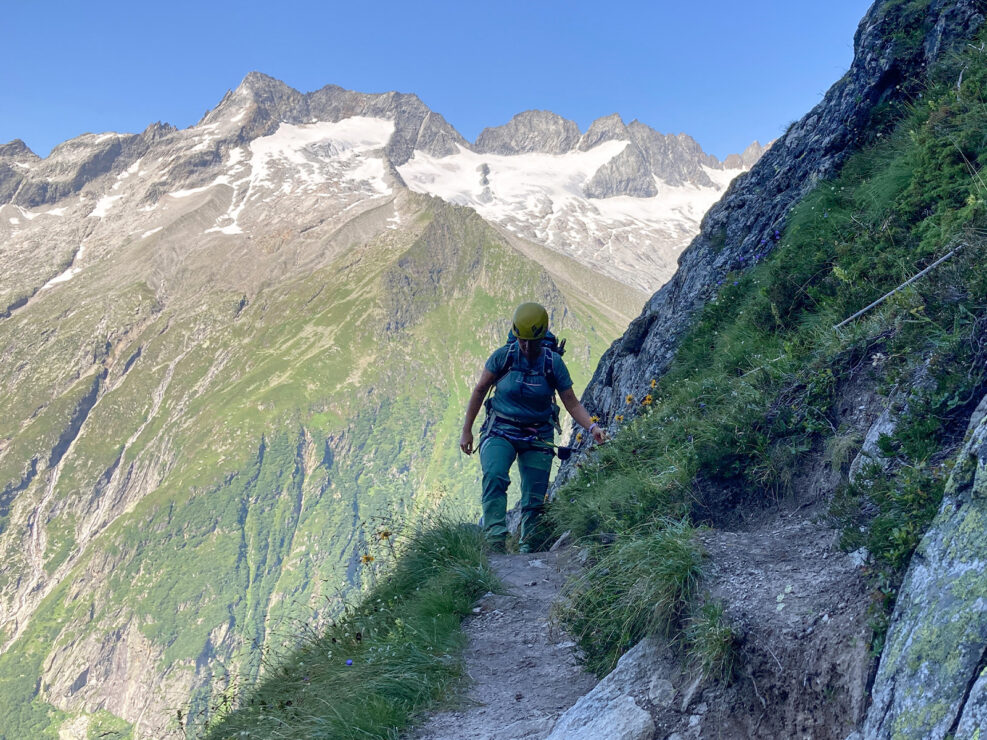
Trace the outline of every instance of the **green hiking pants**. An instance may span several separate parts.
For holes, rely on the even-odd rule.
[[[479,449],[482,472],[482,506],[485,537],[493,544],[504,543],[508,530],[506,525],[507,491],[510,484],[509,469],[517,458],[521,482],[521,500],[520,543],[536,547],[540,544],[541,534],[538,530],[539,522],[544,506],[553,457],[551,448],[544,444],[512,441],[499,436],[485,435]]]

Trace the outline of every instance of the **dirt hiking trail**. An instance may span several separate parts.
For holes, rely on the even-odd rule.
[[[570,553],[560,551],[520,555],[491,555],[491,565],[507,590],[506,594],[487,594],[474,609],[475,615],[463,623],[468,642],[464,657],[468,691],[461,707],[433,715],[423,726],[406,736],[411,740],[541,740],[549,735],[558,717],[598,683],[595,678],[582,670],[578,663],[575,642],[550,620],[550,608],[570,570]]]

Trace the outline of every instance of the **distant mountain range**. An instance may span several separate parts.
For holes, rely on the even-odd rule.
[[[41,160],[17,140],[0,148],[0,660],[0,737],[87,736],[181,737],[176,708],[199,713],[238,676],[256,676],[262,650],[292,639],[295,621],[317,619],[339,608],[338,596],[372,578],[360,560],[376,516],[414,522],[446,504],[475,510],[477,466],[456,448],[466,398],[483,359],[504,339],[512,307],[524,300],[542,300],[569,346],[566,360],[580,389],[601,355],[670,272],[706,209],[761,149],[719,163],[687,136],[667,136],[611,115],[585,131],[549,112],[527,112],[469,142],[412,94],[367,95],[330,87],[303,95],[271,77],[252,73],[196,125],[182,131],[159,122],[139,134],[88,134],[63,143]]]
[[[180,131],[159,123],[138,134],[83,135],[56,147],[46,159],[40,159],[18,140],[0,147],[0,202],[19,207],[0,220],[0,238],[16,242],[29,237],[23,228],[36,210],[79,196],[81,207],[115,203],[122,192],[117,184],[132,174],[145,184],[140,196],[146,205],[171,189],[178,192],[234,181],[236,170],[256,169],[257,162],[306,164],[323,181],[353,164],[356,168],[347,178],[367,174],[366,182],[397,182],[457,204],[471,206],[487,220],[517,236],[540,243],[650,294],[673,274],[678,254],[697,231],[702,214],[720,197],[731,179],[754,164],[765,150],[757,142],[720,162],[687,135],[664,135],[637,121],[625,125],[617,114],[596,120],[583,135],[575,123],[543,110],[521,113],[503,126],[485,129],[472,145],[414,94],[361,94],[332,86],[305,95],[268,76],[253,72],[196,126]],[[257,190],[236,189],[230,212],[257,200]],[[357,168],[369,152],[384,172],[364,173]],[[99,186],[110,172],[121,177],[104,194]],[[325,156],[349,152],[327,169]],[[232,222],[216,226],[231,236]]]

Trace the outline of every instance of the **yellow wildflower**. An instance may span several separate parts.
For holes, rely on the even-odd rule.
[[[627,404],[629,404],[633,403],[634,397],[632,394],[627,394],[626,399],[625,399]]]
[[[599,417],[596,415],[594,415],[590,417],[591,423],[595,423],[599,421]]]
[[[392,533],[387,529],[384,529],[377,533],[380,540],[387,540],[391,537]]]
[[[364,564],[368,564],[373,562],[374,561],[374,557],[372,555],[368,554],[364,554],[361,558],[361,562]]]
[[[624,420],[624,416],[623,414],[619,414],[615,416],[615,420],[619,422],[621,422]]]
[[[651,405],[653,399],[651,394],[647,394],[644,399],[641,400],[642,405],[648,406]]]
[[[657,384],[657,383],[656,379],[651,379],[650,383],[650,387],[653,389],[656,388]]]
[[[579,443],[582,441],[583,437],[582,432],[578,432],[576,435],[576,442]]]

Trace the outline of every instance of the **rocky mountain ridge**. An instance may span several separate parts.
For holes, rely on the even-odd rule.
[[[0,147],[0,202],[23,210],[7,217],[21,221],[72,196],[100,200],[100,177],[123,174],[153,152],[168,151],[169,164],[157,182],[146,189],[142,206],[151,207],[163,192],[195,189],[216,181],[216,168],[234,167],[248,154],[252,143],[283,133],[308,140],[301,147],[317,145],[320,125],[367,120],[374,134],[362,144],[381,148],[386,176],[421,192],[480,209],[485,217],[520,237],[548,246],[641,290],[653,290],[671,275],[677,254],[696,230],[702,214],[719,196],[725,184],[763,151],[755,141],[742,156],[730,155],[729,167],[707,154],[688,135],[666,136],[637,121],[625,126],[617,114],[597,120],[583,136],[575,123],[541,110],[522,113],[503,126],[484,130],[473,146],[415,95],[397,93],[363,94],[330,85],[305,95],[266,75],[252,72],[195,126],[181,131],[159,123],[138,134],[87,134],[57,146],[46,159],[37,158],[21,141]],[[466,184],[460,169],[465,159],[474,171]],[[540,154],[563,158],[559,163],[541,162]],[[571,170],[570,160],[577,171],[575,179],[556,176]],[[0,311],[25,298],[18,293]],[[537,186],[516,187],[518,179]]]

